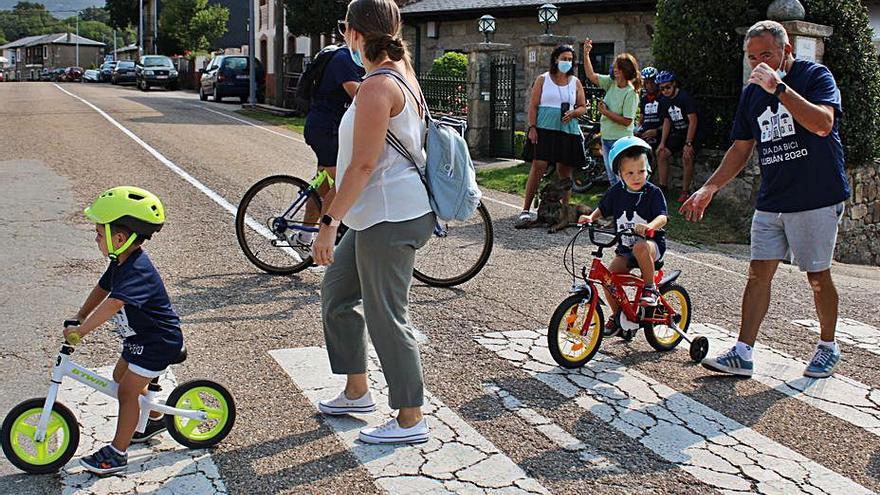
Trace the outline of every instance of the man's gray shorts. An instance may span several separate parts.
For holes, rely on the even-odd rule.
[[[788,213],[775,213],[756,210],[753,216],[751,231],[751,260],[790,260],[805,272],[820,272],[830,269],[837,237],[838,225],[844,211],[844,202],[818,209]]]

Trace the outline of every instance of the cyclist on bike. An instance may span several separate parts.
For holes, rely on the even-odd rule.
[[[339,137],[338,131],[341,120],[346,110],[350,106],[365,73],[364,69],[353,61],[349,50],[343,46],[330,54],[310,104],[304,127],[304,138],[315,154],[318,162],[318,172],[325,170],[335,179]],[[319,217],[329,209],[335,195],[335,190],[326,182],[317,189],[323,200],[323,211],[318,211],[314,202],[308,201],[303,223],[317,225]],[[290,240],[291,247],[298,250],[302,256],[309,256],[315,233],[297,230]]]
[[[158,197],[142,188],[123,186],[106,190],[83,213],[96,224],[96,241],[101,252],[110,259],[110,264],[75,316],[66,322],[65,339],[74,333],[83,337],[109,320],[113,322],[123,342],[122,354],[114,369],[113,378],[118,385],[118,418],[115,436],[112,443],[79,460],[88,471],[101,475],[122,471],[127,467],[127,449],[132,442],[143,442],[166,429],[160,413],[153,411],[144,433],[134,434],[140,413],[139,399],[152,379],[163,374],[173,359],[179,355],[184,342],[179,319],[172,306],[160,275],[142,247],[143,242],[161,229],[165,220],[164,208]]]
[[[647,231],[660,229],[667,224],[667,207],[665,197],[658,187],[648,181],[652,151],[648,143],[638,137],[626,137],[618,140],[610,151],[609,158],[620,180],[605,193],[597,207],[585,220],[591,222],[606,216],[614,216],[618,231],[631,228],[639,235],[645,236]],[[635,267],[639,267],[645,284],[639,304],[645,306],[657,306],[659,293],[654,283],[654,264],[663,258],[666,248],[664,231],[657,231],[652,239],[637,240],[630,236],[623,236],[616,250],[616,255],[610,266],[612,273],[628,273]],[[618,309],[615,300],[605,288],[607,298],[611,311],[611,316],[606,324],[606,328],[615,330],[614,315]]]
[[[656,78],[659,72],[656,68],[650,66],[642,69],[641,74],[643,79],[645,91],[643,96],[640,100],[640,117],[639,124],[635,131],[634,135],[643,139],[650,144],[655,151],[660,142],[663,120],[659,112],[663,97],[658,91],[658,87],[656,82]]]

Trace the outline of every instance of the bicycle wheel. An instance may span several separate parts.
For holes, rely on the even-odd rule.
[[[303,180],[292,176],[277,175],[265,178],[255,184],[246,192],[239,205],[236,216],[236,233],[239,244],[244,254],[255,266],[269,273],[285,275],[294,273],[311,266],[310,246],[297,243],[292,238],[295,233],[301,231],[297,226],[317,228],[317,223],[303,223],[307,205],[311,205],[317,212],[321,211],[321,198],[315,191],[308,191],[309,184]]]
[[[164,421],[170,435],[179,443],[190,448],[205,448],[213,446],[223,440],[230,432],[234,424],[236,416],[236,409],[233,397],[227,389],[220,384],[207,380],[193,380],[177,386],[170,394],[166,404],[172,407],[183,409],[204,411],[208,413],[208,421],[201,421],[177,416],[165,415]]]
[[[585,321],[590,306],[590,294],[577,293],[568,297],[558,306],[552,315],[548,330],[548,347],[553,358],[560,366],[567,368],[578,368],[583,366],[597,353],[603,338],[604,316],[600,305],[596,305],[591,321]],[[582,335],[581,331],[584,326],[588,326],[586,334]]]
[[[438,220],[434,233],[427,243],[416,254],[413,275],[417,280],[435,287],[452,287],[463,283],[474,277],[487,263],[492,250],[494,236],[492,222],[487,208],[480,202],[476,214],[466,221],[458,222],[443,222]]]
[[[680,318],[677,324],[685,333],[688,330],[691,318],[691,304],[688,292],[682,287],[676,284],[671,284],[661,289],[661,297],[673,308],[673,317],[677,316]],[[683,337],[667,325],[646,325],[644,330],[646,339],[651,347],[658,351],[663,352],[674,349],[681,341]],[[657,311],[666,309],[662,306],[659,306]]]
[[[80,433],[77,421],[73,413],[63,404],[55,402],[51,412],[45,440],[37,443],[34,438],[46,398],[33,398],[20,403],[7,414],[2,426],[2,450],[9,461],[18,468],[28,473],[43,474],[56,472],[72,458],[78,446]]]

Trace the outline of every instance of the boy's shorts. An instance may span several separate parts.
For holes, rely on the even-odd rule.
[[[838,224],[844,212],[844,203],[837,204],[807,211],[787,213],[775,213],[756,210],[753,216],[751,231],[751,260],[784,260],[788,259],[797,264],[801,271],[814,273],[824,271],[831,267],[838,229]]]
[[[617,253],[615,254],[622,256],[626,259],[627,264],[627,268],[631,270],[639,267],[638,261],[632,251]],[[651,240],[645,240],[654,245],[654,251],[658,257],[655,258],[655,262],[662,260],[665,253],[661,253],[658,246],[656,242]]]
[[[179,346],[166,346],[144,345],[130,341],[130,339],[126,339],[123,343],[122,359],[128,363],[128,370],[140,376],[148,378],[154,378],[163,375],[171,363],[179,354],[183,344]]]

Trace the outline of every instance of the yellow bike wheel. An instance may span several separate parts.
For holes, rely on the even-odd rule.
[[[683,287],[674,284],[661,288],[661,299],[670,305],[672,309],[672,316],[678,320],[677,326],[683,331],[687,332],[691,318],[691,301],[688,293]],[[668,325],[646,325],[645,332],[645,337],[651,347],[660,352],[665,352],[674,349],[683,339],[681,335]],[[657,311],[666,310],[661,304]]]
[[[604,316],[601,307],[597,304],[592,316],[588,315],[591,295],[584,293],[579,293],[568,297],[557,307],[552,316],[548,330],[548,345],[550,352],[556,363],[565,368],[578,368],[583,366],[595,355],[599,348],[603,337]],[[587,332],[581,333],[585,327]]]

